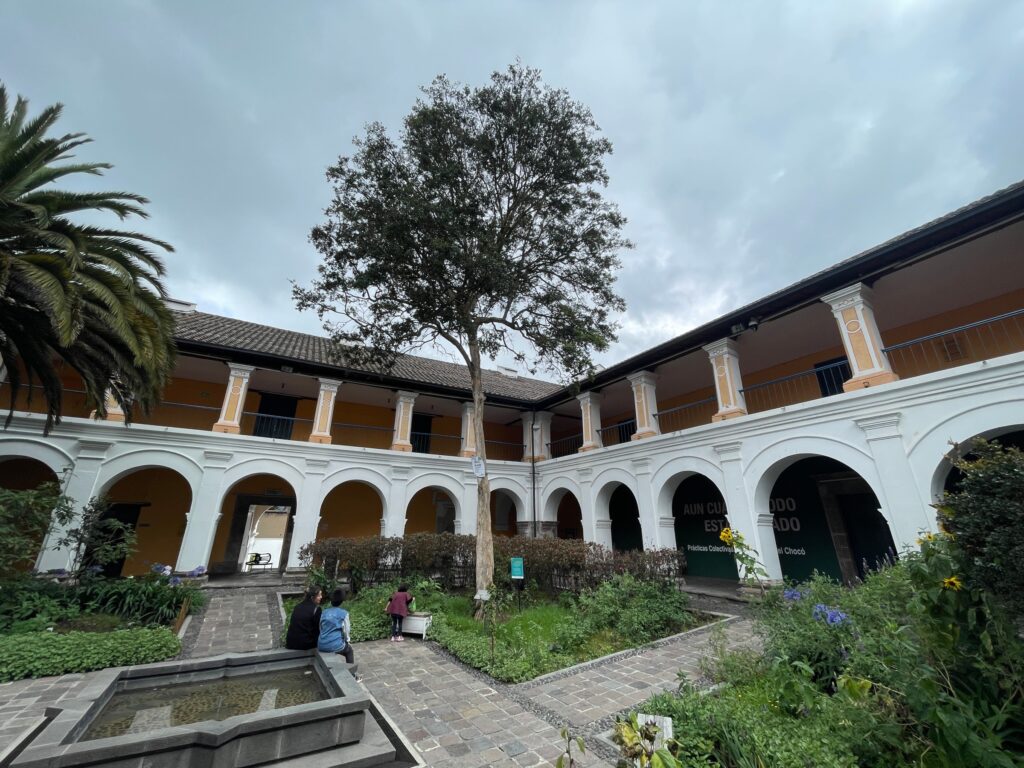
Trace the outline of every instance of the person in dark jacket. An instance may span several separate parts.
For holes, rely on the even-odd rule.
[[[391,616],[392,622],[392,627],[390,640],[394,642],[399,642],[403,641],[402,631],[403,619],[409,615],[411,606],[413,602],[413,596],[409,594],[407,586],[403,584],[399,586],[398,590],[393,594],[384,610]]]
[[[294,650],[311,650],[317,648],[319,637],[321,612],[322,590],[318,587],[309,587],[306,591],[304,600],[293,609],[284,647]]]

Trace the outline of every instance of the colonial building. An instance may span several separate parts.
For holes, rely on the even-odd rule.
[[[487,450],[495,534],[579,537],[619,548],[664,547],[685,549],[691,575],[735,578],[735,561],[716,535],[727,523],[745,534],[774,578],[807,576],[814,568],[850,580],[877,561],[913,544],[920,531],[936,527],[933,506],[949,480],[951,446],[981,435],[1020,445],[1024,436],[1024,182],[998,192],[602,371],[570,388],[499,370],[485,373]],[[14,420],[0,435],[0,485],[20,488],[59,476],[79,502],[102,494],[138,532],[138,553],[116,569],[130,575],[164,562],[184,572],[202,564],[214,572],[237,572],[251,551],[271,552],[276,567],[297,567],[301,546],[320,537],[475,530],[475,488],[468,374],[458,365],[408,355],[387,373],[338,366],[329,340],[203,313],[191,304],[175,303],[179,362],[159,408],[127,427],[114,407],[104,422],[89,418],[78,382],[66,377],[64,420],[45,437],[39,401],[18,400]],[[45,546],[37,562],[42,570],[66,567],[69,553]]]

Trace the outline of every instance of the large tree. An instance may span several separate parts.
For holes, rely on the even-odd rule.
[[[539,71],[517,64],[492,75],[488,84],[474,89],[437,77],[413,106],[396,140],[381,124],[372,123],[355,143],[354,155],[342,158],[326,172],[335,192],[324,222],[312,230],[311,241],[324,258],[311,287],[293,289],[299,309],[315,309],[344,353],[344,363],[390,367],[400,353],[440,342],[455,350],[468,367],[474,407],[473,425],[477,455],[486,460],[483,418],[485,399],[481,375],[481,359],[508,353],[534,370],[538,365],[574,378],[591,370],[591,355],[615,340],[614,314],[625,306],[613,288],[619,252],[631,245],[619,234],[626,220],[601,193],[608,181],[603,159],[612,152],[589,110],[563,91],[544,85]],[[486,475],[478,481],[476,580],[479,599],[492,585],[493,564],[489,482]]]
[[[71,192],[53,188],[53,183],[75,175],[100,175],[108,164],[68,162],[74,150],[91,141],[81,133],[47,136],[61,114],[61,105],[49,106],[33,119],[28,116],[28,102],[20,96],[11,107],[5,87],[0,83],[0,363],[5,367],[9,385],[8,422],[20,391],[27,385],[31,394],[38,384],[46,404],[47,430],[60,418],[62,387],[60,369],[62,361],[82,378],[88,401],[101,417],[105,412],[105,392],[110,392],[130,420],[134,408],[148,409],[157,400],[174,363],[173,317],[164,304],[163,265],[157,251],[171,251],[169,244],[136,232],[77,222],[72,218],[78,214],[111,213],[122,219],[132,216],[146,217],[144,197],[126,192]]]

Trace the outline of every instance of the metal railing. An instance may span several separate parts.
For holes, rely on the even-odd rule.
[[[636,423],[635,419],[630,419],[618,424],[602,428],[600,432],[602,442],[602,446],[606,447],[622,443],[628,443],[632,440],[632,436],[636,431]]]
[[[485,448],[488,459],[511,461],[522,461],[525,455],[524,444],[517,442],[502,441],[492,440],[485,440]]]
[[[253,412],[243,412],[240,422],[240,433],[247,435],[276,439],[293,440],[293,432],[297,424],[309,424],[311,430],[312,420]]]
[[[901,378],[907,378],[950,368],[1024,350],[1024,308],[1013,311],[887,347],[883,351],[887,356],[894,372]]]
[[[667,433],[711,423],[712,417],[717,410],[717,397],[711,397],[660,411],[654,414],[658,422],[659,428],[662,433]]]
[[[748,414],[809,401],[843,392],[843,383],[850,377],[849,363],[843,360],[750,386],[741,390],[745,400]]]
[[[418,432],[410,432],[413,453],[419,453],[441,455],[457,455],[461,447],[461,436],[455,435]]]
[[[548,443],[549,453],[552,459],[573,454],[578,452],[583,443],[583,439],[582,435],[571,435]]]

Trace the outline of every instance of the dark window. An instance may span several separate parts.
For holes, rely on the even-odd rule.
[[[271,394],[261,394],[260,402],[253,429],[253,435],[257,436],[280,439],[290,439],[296,410],[297,398]]]
[[[822,398],[844,392],[843,385],[851,376],[851,371],[847,359],[843,357],[816,364],[814,368]]]
[[[432,422],[432,416],[428,414],[420,414],[414,413],[412,417],[411,432],[410,440],[413,452],[422,453],[429,453],[430,449]]]

